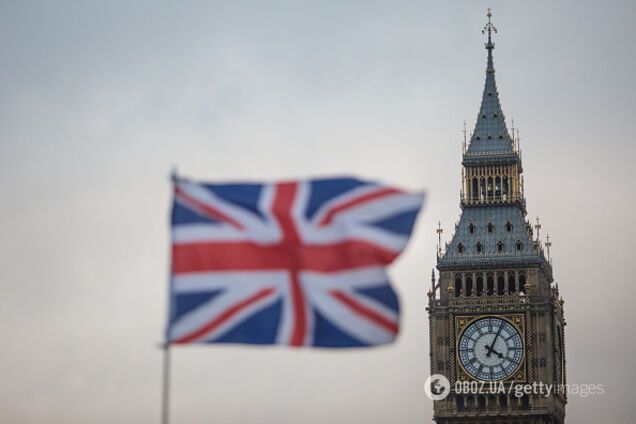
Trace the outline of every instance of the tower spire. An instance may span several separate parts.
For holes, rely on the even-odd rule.
[[[488,35],[485,46],[488,51],[485,83],[479,115],[465,156],[465,160],[481,160],[485,155],[490,156],[495,155],[499,156],[504,155],[514,156],[513,141],[507,129],[503,112],[501,106],[495,78],[495,71],[493,55],[494,44],[493,39],[493,33],[497,33],[497,29],[492,22],[492,12],[489,8],[487,14],[488,20],[481,33]]]

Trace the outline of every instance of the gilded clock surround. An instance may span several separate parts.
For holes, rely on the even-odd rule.
[[[526,353],[529,336],[526,331],[526,318],[524,314],[480,314],[478,315],[460,315],[454,316],[454,326],[457,337],[455,337],[455,378],[452,379],[452,384],[456,381],[483,381],[472,376],[464,367],[459,356],[459,344],[463,333],[468,327],[472,323],[478,320],[491,317],[502,319],[512,325],[522,337],[523,349],[522,354],[522,358],[518,367],[510,377],[500,380],[496,380],[506,383],[523,383],[527,382],[527,357]]]

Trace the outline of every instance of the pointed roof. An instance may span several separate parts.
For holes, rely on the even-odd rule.
[[[456,225],[452,241],[447,245],[444,253],[438,261],[438,269],[443,270],[453,269],[496,268],[532,265],[544,266],[549,275],[551,275],[551,266],[539,244],[534,238],[531,224],[524,218],[524,213],[519,207],[509,206],[490,206],[470,208],[465,208],[462,212],[460,220]]]
[[[489,11],[488,16],[489,20],[483,31],[488,33],[488,41],[485,46],[488,52],[485,82],[480,110],[472,137],[464,158],[464,162],[472,162],[476,160],[500,158],[518,159],[513,141],[507,129],[503,112],[501,106],[495,78],[495,71],[493,57],[494,44],[490,35],[497,30],[490,21],[491,15]]]

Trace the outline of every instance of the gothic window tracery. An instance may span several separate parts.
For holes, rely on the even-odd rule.
[[[508,293],[511,294],[516,292],[516,276],[514,272],[510,272],[508,275]]]
[[[483,294],[484,288],[483,279],[483,275],[480,273],[478,273],[476,279],[476,295],[478,296],[482,296]]]
[[[468,296],[472,296],[473,288],[473,282],[472,275],[468,274],[465,279],[465,295]]]
[[[504,295],[505,293],[505,278],[503,273],[498,273],[497,276],[497,295]]]
[[[464,409],[464,400],[463,396],[457,396],[455,400],[456,400],[456,406],[459,411],[463,411]]]
[[[508,176],[504,176],[503,179],[503,200],[506,201],[508,200],[509,188]]]
[[[494,277],[492,273],[488,273],[487,276],[486,295],[488,296],[492,296],[494,293]]]
[[[501,201],[501,179],[498,175],[495,179],[495,197],[497,201]]]
[[[508,403],[508,400],[506,395],[505,394],[501,394],[499,397],[499,402],[501,407],[506,408]]]
[[[525,272],[520,272],[519,275],[519,292],[522,293],[526,294],[526,287],[525,289],[526,283],[526,277]]]

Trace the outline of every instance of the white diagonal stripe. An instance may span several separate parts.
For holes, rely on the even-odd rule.
[[[424,198],[423,193],[409,194],[398,193],[385,196],[377,199],[373,199],[339,213],[335,216],[333,222],[344,221],[371,222],[384,219],[408,211],[415,211],[420,208]]]
[[[314,291],[324,291],[330,289],[340,289],[349,290],[355,288],[367,288],[387,286],[389,281],[385,269],[381,267],[374,266],[374,267],[361,268],[353,270],[334,272],[325,272],[301,271],[298,275],[304,290],[312,295]]]

